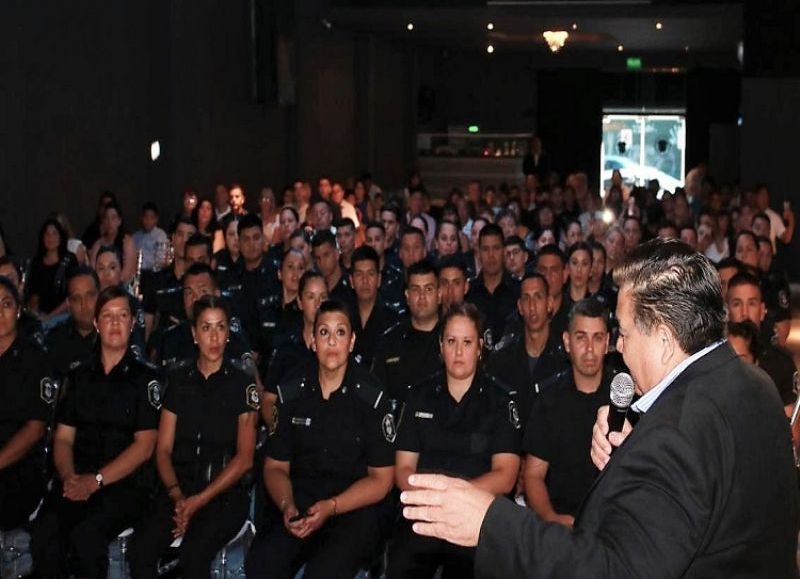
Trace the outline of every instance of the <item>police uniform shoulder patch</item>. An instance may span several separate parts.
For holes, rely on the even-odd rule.
[[[151,380],[147,386],[147,394],[149,403],[157,410],[161,408],[163,397],[163,388],[161,384],[156,380]]]
[[[56,381],[49,377],[43,377],[40,382],[40,399],[50,406],[55,402],[57,396],[58,388]]]
[[[255,384],[250,384],[246,389],[246,402],[248,406],[257,411],[260,410],[261,404],[260,396],[257,388]]]
[[[390,443],[394,443],[396,438],[397,432],[395,425],[395,421],[394,416],[390,413],[386,413],[383,417],[381,423],[382,432],[384,437],[386,441]]]
[[[242,330],[241,323],[238,317],[232,316],[230,319],[230,329],[231,333],[241,333]]]

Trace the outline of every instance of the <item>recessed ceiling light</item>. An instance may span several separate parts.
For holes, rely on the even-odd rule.
[[[689,45],[686,45],[684,48],[685,51],[688,52],[690,51],[690,49]]]
[[[409,31],[413,31],[414,27],[414,24],[410,22],[407,25],[407,30]]]
[[[655,26],[657,30],[661,30],[663,27],[662,23],[659,21],[658,23],[657,21]]]
[[[491,54],[494,52],[494,48],[493,45],[489,44],[486,49],[487,53]]]
[[[490,21],[487,25],[487,30],[491,30],[490,31],[494,29],[494,24],[491,22]]]
[[[572,26],[572,30],[577,30],[578,28],[578,27],[577,23],[573,23]]]
[[[620,45],[618,45],[617,49],[620,53],[621,52],[624,50],[624,47],[621,43]]]

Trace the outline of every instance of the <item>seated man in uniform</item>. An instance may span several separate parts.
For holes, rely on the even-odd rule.
[[[526,453],[524,481],[527,503],[543,520],[557,522],[571,527],[577,510],[598,472],[590,458],[591,436],[598,408],[608,403],[611,372],[604,372],[604,359],[609,347],[608,313],[602,305],[591,297],[577,302],[571,310],[568,331],[563,334],[563,342],[571,362],[571,368],[561,372],[557,383],[535,400],[525,433],[523,448]]]
[[[463,303],[469,290],[470,284],[467,274],[467,268],[463,255],[452,255],[444,258],[439,261],[439,290],[442,313],[446,312],[451,306]]]
[[[353,314],[355,311],[355,301],[353,291],[350,285],[350,281],[342,268],[340,260],[340,253],[336,241],[336,237],[328,230],[317,232],[312,242],[312,253],[315,266],[325,278],[330,298],[340,300],[349,307]]]
[[[766,315],[766,309],[761,288],[758,279],[749,273],[743,272],[735,275],[730,279],[726,298],[730,322],[752,321],[760,330]],[[796,395],[793,388],[793,377],[796,370],[791,354],[767,340],[759,340],[760,349],[758,357],[759,365],[772,379],[776,386],[786,409],[787,414],[791,414]]]

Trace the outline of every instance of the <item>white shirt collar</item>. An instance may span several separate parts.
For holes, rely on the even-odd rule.
[[[674,368],[653,388],[646,393],[635,403],[630,407],[638,413],[646,413],[650,408],[663,393],[677,378],[681,373],[693,363],[718,347],[727,340],[723,339],[718,341],[695,353],[684,360]]]

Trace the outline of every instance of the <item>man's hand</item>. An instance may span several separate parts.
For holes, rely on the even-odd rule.
[[[303,519],[304,527],[297,535],[300,538],[305,538],[320,529],[333,514],[334,507],[333,502],[329,499],[324,499],[312,505],[307,512],[308,516]]]
[[[596,467],[600,470],[604,469],[610,458],[613,447],[619,447],[633,429],[627,418],[624,423],[622,432],[613,432],[609,434],[608,420],[609,406],[606,405],[599,408],[597,412],[597,418],[592,431],[592,436],[591,457]]]
[[[560,524],[569,528],[573,528],[575,520],[573,516],[566,514],[557,514],[548,521]]]
[[[471,547],[477,545],[481,526],[487,512],[495,497],[491,494],[478,489],[466,481],[435,474],[414,474],[409,477],[409,484],[421,490],[404,491],[401,495],[401,501],[407,505],[403,510],[403,514],[406,518],[414,521],[413,530],[420,535],[436,537],[458,545]]]
[[[99,489],[94,474],[82,474],[69,477],[63,481],[63,496],[69,500],[78,502],[81,501],[87,501],[91,495]]]

